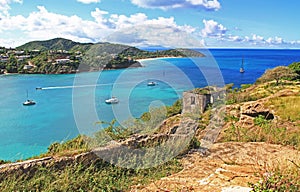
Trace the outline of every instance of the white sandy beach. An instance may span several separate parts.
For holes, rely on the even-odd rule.
[[[144,66],[143,63],[143,61],[147,61],[156,60],[163,59],[176,58],[180,58],[178,57],[155,57],[157,58],[153,58],[139,59],[135,60],[139,62],[140,62],[142,66]]]

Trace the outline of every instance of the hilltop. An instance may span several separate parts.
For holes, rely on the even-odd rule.
[[[94,44],[90,43],[84,43],[74,42],[74,41],[62,38],[55,38],[53,39],[42,41],[34,41],[26,43],[25,44],[15,48],[17,49],[15,50],[23,51],[21,50],[26,50],[30,51],[35,50],[43,51],[56,50],[64,50],[69,51],[74,50],[76,51],[89,49],[88,48]]]
[[[152,52],[141,50],[135,47],[124,45],[105,42],[103,43],[81,43],[61,38],[50,39],[52,40],[40,41],[33,41],[13,49],[0,48],[0,73],[24,73],[29,74],[33,73],[48,74],[75,73],[85,71],[95,71],[109,69],[119,69],[126,68],[139,67],[143,66],[136,60],[141,59],[163,57],[204,57],[202,53],[192,50],[182,49],[159,50]]]

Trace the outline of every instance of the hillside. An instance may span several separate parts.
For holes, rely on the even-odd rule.
[[[130,46],[118,44],[107,43],[80,43],[61,38],[50,39],[52,40],[40,41],[35,41],[27,43],[14,49],[5,49],[7,48],[0,49],[0,74],[5,73],[23,73],[30,74],[34,73],[45,74],[52,74],[73,73],[85,71],[95,71],[109,69],[117,69],[137,67],[141,67],[141,64],[136,60],[141,59],[163,57],[204,57],[203,54],[193,50],[183,49],[159,50],[152,52],[146,51]]]
[[[101,190],[108,191],[248,191],[299,191],[300,187],[299,169],[300,161],[299,155],[300,143],[300,88],[299,75],[295,75],[300,67],[300,62],[289,67],[280,67],[268,70],[254,85],[243,85],[239,89],[226,85],[227,92],[226,105],[216,102],[197,118],[187,114],[181,115],[182,103],[179,99],[173,106],[167,107],[167,119],[163,120],[154,116],[154,121],[149,121],[150,113],[143,114],[139,120],[145,122],[143,129],[152,131],[145,133],[141,132],[136,129],[142,125],[137,121],[131,122],[132,127],[125,129],[115,125],[115,121],[108,123],[108,127],[101,131],[95,133],[95,138],[80,136],[64,143],[53,143],[48,149],[48,153],[41,155],[39,159],[10,164],[4,164],[0,166],[0,189],[6,191],[41,190],[76,191],[80,190],[89,191]],[[107,163],[100,158],[112,155],[108,162],[122,161],[122,165],[136,163],[137,156],[128,156],[123,159],[116,158],[125,148],[137,150],[160,145],[164,146],[164,159],[174,152],[174,150],[168,151],[170,146],[181,146],[180,138],[193,130],[197,131],[187,147],[176,157],[158,166],[145,169],[136,169],[124,168]],[[216,141],[207,146],[204,141],[210,141],[210,129],[216,129],[211,124],[220,128]],[[157,150],[151,157],[145,159],[146,163],[153,160],[159,161],[160,156]],[[222,121],[213,122],[215,114],[222,114]],[[155,130],[152,126],[158,122],[162,123]],[[165,145],[169,137],[174,143]],[[288,72],[284,75],[276,73],[281,70]],[[282,77],[275,81],[273,75]],[[155,114],[159,114],[161,109],[156,109]],[[110,142],[108,135],[115,140]],[[15,185],[15,183],[22,183],[22,185]],[[92,147],[95,143],[97,148]]]
[[[56,38],[52,39],[43,41],[35,41],[29,42],[16,48],[18,50],[30,50],[28,51],[35,50],[45,51],[50,50],[68,50],[66,51],[75,50],[85,50],[87,49],[92,45],[94,44],[90,43],[84,43],[74,42],[74,41],[62,38]]]

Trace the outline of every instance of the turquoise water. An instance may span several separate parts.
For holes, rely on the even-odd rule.
[[[253,83],[266,69],[281,65],[287,65],[295,61],[300,61],[300,51],[296,50],[228,50],[219,49],[211,51],[213,58],[208,57],[194,60],[184,58],[155,60],[142,62],[146,66],[141,68],[88,73],[61,75],[0,75],[0,159],[11,160],[24,159],[47,151],[47,147],[53,142],[67,140],[73,138],[80,133],[88,134],[100,128],[94,124],[98,120],[111,121],[114,117],[121,121],[125,120],[132,116],[137,117],[149,109],[150,105],[170,105],[181,96],[182,91],[197,87],[216,84],[220,85],[233,82],[236,86],[247,83]],[[111,106],[103,102],[112,95],[116,96],[121,100],[119,104]],[[26,100],[26,90],[28,90],[29,97],[38,103],[33,106],[23,106],[22,102]],[[240,75],[239,70],[242,56],[245,61],[245,73]],[[147,82],[153,80],[158,82],[158,86],[148,87]],[[36,87],[43,87],[43,90],[35,90]],[[217,63],[220,69],[216,68]]]

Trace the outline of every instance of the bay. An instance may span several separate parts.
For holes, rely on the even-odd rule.
[[[226,49],[214,49],[210,50],[202,50],[208,57],[199,59],[193,58],[168,58],[142,61],[144,67],[128,69],[86,73],[59,75],[0,75],[0,159],[7,160],[13,160],[24,159],[47,151],[47,147],[54,142],[61,142],[75,137],[79,134],[89,134],[101,128],[95,122],[101,120],[110,122],[115,117],[121,122],[131,117],[138,117],[152,106],[170,105],[181,97],[183,91],[196,87],[202,87],[208,85],[223,85],[229,83],[234,83],[236,87],[242,84],[252,83],[268,69],[281,65],[287,65],[296,61],[300,61],[300,50]],[[34,99],[38,103],[33,106],[23,106],[22,102],[26,100],[26,91],[28,91],[30,99]],[[116,105],[108,105],[103,101],[112,96],[117,96],[121,102]],[[244,59],[245,74],[238,73],[243,57]],[[156,81],[159,85],[151,87],[147,86],[148,81]],[[43,87],[43,90],[36,90],[35,87]]]

